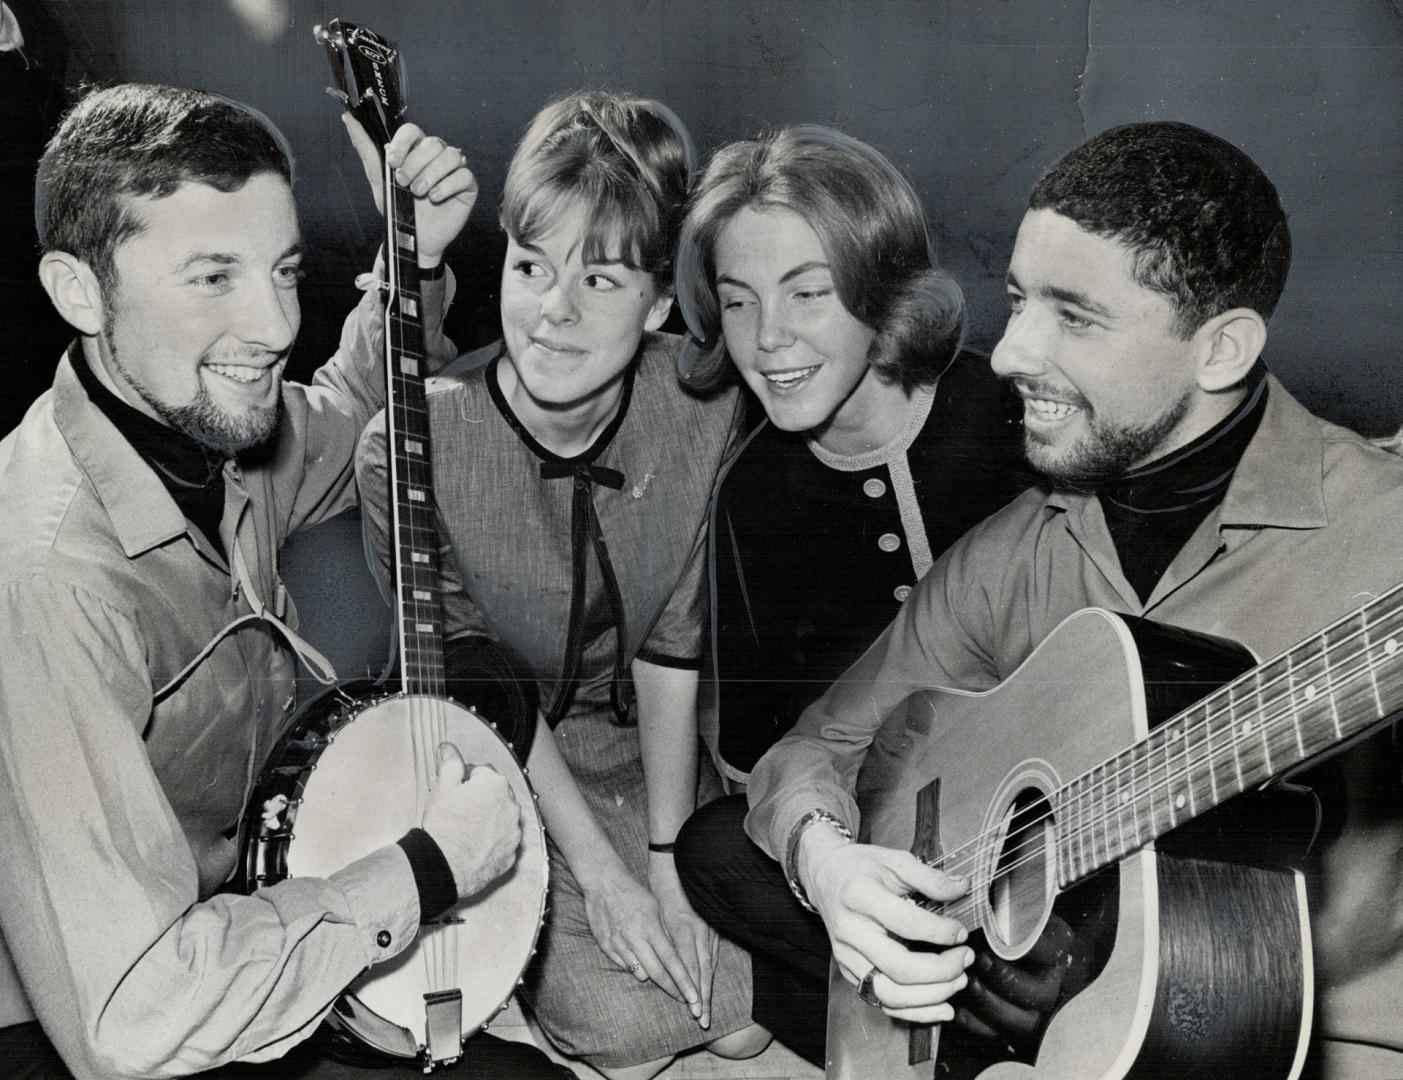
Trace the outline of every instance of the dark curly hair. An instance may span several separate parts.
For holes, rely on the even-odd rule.
[[[114,254],[117,247],[144,227],[125,199],[129,197],[164,197],[188,180],[205,184],[225,193],[239,189],[256,173],[274,173],[291,183],[292,165],[285,140],[262,115],[220,96],[190,89],[154,85],[126,84],[90,91],[67,114],[41,157],[36,184],[37,215],[43,250],[66,252],[88,264],[105,291],[115,283]]]
[[[817,233],[830,264],[837,295],[848,312],[876,333],[868,359],[881,376],[909,388],[934,383],[958,351],[964,330],[964,298],[957,281],[936,265],[921,204],[907,181],[881,152],[855,138],[824,126],[788,128],[725,146],[714,154],[691,198],[678,245],[677,300],[693,338],[691,370],[684,372],[691,385],[711,389],[735,376],[721,332],[721,315],[715,287],[715,249],[720,232],[745,207],[781,207],[799,214]]]
[[[1165,295],[1176,308],[1175,332],[1187,339],[1207,320],[1226,310],[1243,306],[1269,318],[1282,291],[1290,264],[1291,244],[1286,218],[1275,187],[1250,157],[1218,136],[1182,122],[1148,122],[1120,126],[1098,134],[1056,162],[1035,185],[1028,204],[1031,210],[1047,209],[1075,221],[1081,229],[1119,242],[1134,252],[1135,280],[1142,286]]]

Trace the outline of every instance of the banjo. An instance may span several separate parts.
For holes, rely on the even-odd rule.
[[[514,867],[494,883],[421,928],[415,943],[388,962],[368,970],[349,986],[328,1017],[334,1041],[379,1056],[420,1059],[427,1071],[458,1059],[464,1041],[506,1007],[535,949],[545,909],[548,870],[543,827],[532,788],[511,747],[492,725],[446,695],[429,432],[422,367],[426,354],[419,296],[413,197],[383,168],[388,279],[385,330],[391,531],[395,544],[395,587],[401,693],[374,697],[369,681],[336,687],[309,701],[279,740],[256,784],[243,818],[241,868],[246,892],[294,876],[324,876],[395,840],[420,822],[425,797],[436,781],[437,746],[450,741],[469,764],[488,764],[507,779],[522,813],[522,841]],[[345,106],[383,148],[402,121],[398,51],[368,29],[335,20],[314,32],[328,52]]]

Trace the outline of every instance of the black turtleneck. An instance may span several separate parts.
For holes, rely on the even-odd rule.
[[[90,368],[79,344],[75,343],[68,353],[69,361],[88,396],[156,474],[186,518],[221,555],[225,556],[220,531],[224,502],[223,456],[207,448],[185,433],[155,420],[126,403],[104,386]]]
[[[1265,408],[1268,389],[1265,366],[1259,360],[1247,378],[1247,395],[1231,414],[1203,435],[1163,458],[1129,472],[1104,486],[1099,493],[1103,512],[1125,576],[1143,603],[1197,526],[1221,500],[1241,458],[1258,427]]]

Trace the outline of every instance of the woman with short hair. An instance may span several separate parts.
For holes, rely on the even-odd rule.
[[[672,257],[689,177],[690,144],[677,118],[659,104],[605,93],[580,93],[550,104],[535,118],[510,162],[500,216],[508,241],[501,291],[503,342],[467,372],[439,380],[427,395],[433,441],[435,504],[440,535],[446,654],[488,640],[499,672],[504,660],[540,690],[534,740],[527,762],[547,828],[551,866],[549,913],[522,993],[552,1043],[611,1077],[648,1078],[680,1051],[703,1045],[724,1056],[749,1056],[769,1040],[750,1024],[748,959],[696,916],[682,890],[671,858],[674,836],[698,801],[720,790],[708,760],[699,771],[695,697],[704,637],[704,533],[708,492],[738,429],[739,403],[734,390],[705,395],[686,392],[674,377],[680,339],[659,332],[672,301]],[[381,559],[388,564],[384,418],[367,430],[358,466]],[[512,700],[516,685],[507,677],[496,699]]]

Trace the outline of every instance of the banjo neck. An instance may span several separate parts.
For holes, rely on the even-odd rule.
[[[438,573],[439,548],[434,518],[432,467],[424,374],[426,355],[419,281],[413,195],[393,179],[393,170],[384,166],[386,260],[389,280],[385,316],[385,349],[387,442],[389,453],[391,534],[394,540],[395,599],[402,689],[409,694],[444,694],[442,607]]]

